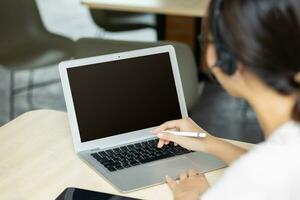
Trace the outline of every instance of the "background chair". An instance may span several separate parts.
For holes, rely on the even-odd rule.
[[[203,85],[198,83],[197,69],[195,61],[194,56],[190,48],[186,45],[181,43],[171,42],[158,42],[154,43],[142,42],[130,42],[109,40],[99,39],[84,38],[76,41],[76,48],[75,57],[78,58],[93,56],[101,55],[119,52],[147,48],[169,44],[173,45],[175,48],[178,60],[179,68],[183,85],[184,93],[188,109],[191,110],[198,100],[202,90],[201,89]]]
[[[152,21],[151,18],[150,14],[143,14],[127,12],[114,11],[110,11],[95,9],[90,9],[90,12],[93,19],[96,24],[107,31],[113,32],[126,31],[141,29],[146,28],[156,28],[154,16]]]
[[[32,107],[32,89],[35,87],[41,87],[52,83],[56,83],[58,80],[49,81],[44,83],[34,84],[33,78],[35,69],[45,67],[59,62],[65,59],[68,59],[72,57],[74,53],[74,42],[64,37],[48,32],[44,26],[39,13],[35,0],[0,0],[0,24],[1,28],[0,35],[0,65],[10,71],[10,92],[9,96],[10,102],[10,118],[13,118],[15,113],[14,110],[15,95],[19,93],[27,90],[28,93],[27,98],[29,106]],[[27,87],[15,88],[15,73],[21,70],[28,70],[30,74]]]

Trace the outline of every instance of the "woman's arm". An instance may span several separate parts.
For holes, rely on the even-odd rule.
[[[207,153],[211,154],[215,156],[224,161],[227,165],[231,165],[231,163],[238,159],[247,152],[247,150],[243,148],[237,146],[233,144],[223,140],[219,138],[214,137],[210,143],[210,144],[207,145]]]
[[[181,146],[190,150],[208,153],[213,155],[224,161],[228,166],[234,161],[238,159],[239,157],[248,151],[244,149],[225,141],[221,139],[208,134],[206,138],[199,138],[183,137],[165,133],[161,133],[162,131],[169,130],[188,131],[203,132],[204,130],[197,125],[193,120],[189,118],[177,120],[167,122],[163,124],[153,131],[160,139],[158,146],[160,149],[164,145],[169,143],[171,141]]]

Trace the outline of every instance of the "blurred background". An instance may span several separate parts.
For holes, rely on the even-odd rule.
[[[107,53],[162,45],[171,43],[175,45],[190,115],[200,126],[215,135],[225,138],[257,143],[263,140],[263,136],[255,115],[246,102],[228,96],[218,84],[211,81],[201,71],[200,43],[197,39],[201,33],[201,18],[197,17],[138,13],[103,10],[99,8],[90,9],[87,5],[81,4],[79,0],[24,0],[20,1],[14,0],[0,0],[0,21],[1,25],[0,42],[0,126],[21,114],[28,111],[38,109],[52,109],[66,111],[65,104],[58,72],[58,65],[60,61],[88,56],[101,55]]]

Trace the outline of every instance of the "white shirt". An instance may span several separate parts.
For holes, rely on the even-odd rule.
[[[201,196],[201,200],[300,200],[300,124],[295,122],[288,122],[274,132],[268,140],[256,146],[248,153],[235,162],[226,171],[218,183]]]

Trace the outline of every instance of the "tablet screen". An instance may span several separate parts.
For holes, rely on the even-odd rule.
[[[126,197],[115,195],[104,193],[97,192],[86,190],[75,188],[68,188],[62,192],[56,199],[57,200],[137,200],[137,199]]]

